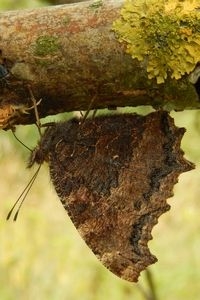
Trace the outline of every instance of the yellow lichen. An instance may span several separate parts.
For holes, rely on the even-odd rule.
[[[132,57],[145,62],[147,66],[148,78],[157,78],[157,83],[163,83],[168,76],[172,78],[179,79],[185,74],[191,73],[200,59],[200,1],[196,0],[187,0],[183,1],[179,0],[126,0],[125,4],[121,11],[121,17],[114,22],[113,28],[117,35],[120,42],[126,43],[126,50]]]

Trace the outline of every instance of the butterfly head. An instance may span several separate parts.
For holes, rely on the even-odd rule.
[[[51,127],[47,127],[47,128],[38,143],[38,144],[32,151],[28,161],[28,168],[31,168],[35,163],[41,165],[44,161],[48,162],[49,158],[49,154],[51,149],[52,143],[53,139],[54,141],[55,131],[55,126],[49,126]]]

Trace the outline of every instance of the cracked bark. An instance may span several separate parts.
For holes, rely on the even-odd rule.
[[[93,98],[92,108],[121,107],[127,106],[150,105],[157,109],[161,108],[169,110],[174,109],[180,110],[184,109],[199,108],[200,104],[198,95],[195,88],[188,80],[187,76],[179,80],[168,80],[165,84],[157,85],[154,80],[148,80],[145,64],[133,59],[125,53],[123,45],[118,42],[112,28],[112,23],[119,15],[124,0],[109,0],[105,1],[86,1],[74,4],[19,11],[9,11],[0,14],[0,35],[1,65],[8,70],[9,75],[1,78],[0,87],[0,117],[9,115],[9,109],[12,116],[12,125],[33,123],[35,119],[33,110],[29,110],[29,114],[25,113],[32,105],[28,86],[32,90],[36,100],[43,99],[38,106],[39,113],[41,117],[62,112],[87,109]]]

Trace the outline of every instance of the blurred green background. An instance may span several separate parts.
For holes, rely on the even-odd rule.
[[[140,300],[144,299],[141,290],[146,288],[146,282],[144,273],[140,276],[139,284],[132,284],[121,280],[106,270],[91,252],[81,239],[62,206],[49,179],[48,165],[44,165],[22,208],[17,222],[6,221],[7,213],[35,171],[26,169],[26,162],[30,153],[16,141],[11,133],[0,131],[0,172],[1,176],[0,185],[0,299],[7,300],[24,300],[43,299],[56,300],[60,299],[75,300],[126,300],[133,299]],[[159,224],[153,229],[153,239],[149,244],[152,253],[158,258],[158,262],[149,268],[154,276],[158,299],[173,300],[194,300],[199,299],[200,289],[200,260],[199,256],[200,248],[200,206],[199,202],[200,192],[200,112],[196,111],[172,112],[177,126],[187,127],[187,131],[182,142],[182,146],[188,159],[196,163],[196,169],[181,175],[178,183],[174,189],[174,196],[167,201],[171,204],[171,210],[159,219]],[[36,145],[38,137],[36,126],[18,126],[16,134],[25,143],[32,148]],[[0,0],[0,9],[13,9],[25,7],[47,5],[47,1],[43,3],[35,0],[22,1],[6,0]]]

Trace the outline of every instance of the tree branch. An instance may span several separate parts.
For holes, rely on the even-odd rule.
[[[61,112],[79,110],[87,110],[91,101],[95,97],[93,108],[101,108],[123,106],[151,105],[156,108],[177,109],[199,108],[200,104],[198,95],[194,86],[188,80],[187,75],[180,80],[169,79],[163,84],[157,84],[155,80],[148,80],[145,64],[133,59],[125,52],[124,45],[118,42],[112,28],[112,24],[119,16],[124,0],[102,0],[82,2],[74,4],[50,7],[39,9],[19,11],[12,11],[1,13],[0,20],[1,34],[0,32],[1,66],[0,74],[1,80],[0,87],[1,91],[0,100],[0,117],[1,127],[8,128],[20,123],[30,123],[34,122],[31,98],[29,90],[30,87],[37,101],[42,100],[38,106],[39,113],[41,117]]]

